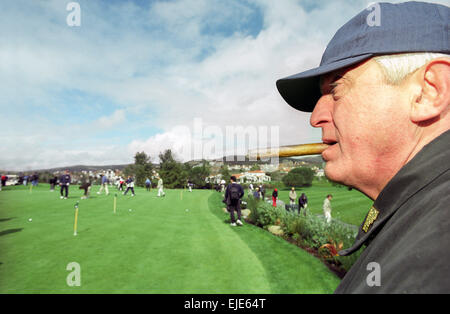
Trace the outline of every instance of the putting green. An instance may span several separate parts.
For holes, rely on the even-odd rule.
[[[337,187],[325,182],[321,183],[315,182],[312,187],[300,188],[295,189],[298,199],[302,193],[305,193],[308,199],[308,211],[313,214],[323,215],[323,204],[324,200],[328,194],[332,194],[333,198],[331,202],[332,209],[331,213],[332,217],[342,221],[359,227],[373,204],[373,201],[359,191],[355,190],[350,191],[344,187]],[[283,200],[286,204],[289,204],[289,189],[285,187],[285,190],[279,191],[279,199]],[[271,197],[272,193],[271,189],[267,191],[267,196]]]
[[[179,190],[166,190],[166,198],[157,198],[155,189],[151,193],[137,187],[135,197],[119,194],[117,198],[117,214],[113,213],[114,192],[109,195],[97,195],[98,186],[94,186],[91,199],[80,200],[81,192],[77,187],[71,185],[69,199],[61,200],[57,191],[49,192],[48,185],[41,185],[31,191],[23,187],[8,187],[0,193],[0,293],[228,293],[332,293],[340,280],[318,260],[300,249],[254,226],[233,227],[229,226],[229,217],[221,211],[220,192],[195,190],[191,193]],[[65,268],[72,262],[79,263],[81,286],[68,287],[66,279],[72,271]],[[79,200],[78,235],[73,236],[74,206]]]

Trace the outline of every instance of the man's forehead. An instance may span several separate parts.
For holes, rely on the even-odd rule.
[[[356,66],[352,66],[341,69],[325,74],[320,77],[320,85],[325,84],[329,84],[334,82],[340,79],[341,78],[349,78],[351,75],[351,71],[357,67],[360,65]]]

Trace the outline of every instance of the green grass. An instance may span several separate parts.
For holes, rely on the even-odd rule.
[[[302,193],[305,193],[308,199],[308,209],[310,213],[323,215],[323,202],[328,194],[332,194],[333,198],[331,202],[332,210],[332,218],[336,218],[349,224],[360,226],[373,203],[367,196],[356,190],[349,191],[347,188],[334,186],[327,182],[314,182],[312,187],[302,188],[296,188],[297,197],[300,197]],[[287,188],[279,190],[279,198],[287,204],[289,204],[289,189]],[[272,192],[274,190],[267,190],[266,197],[271,198]]]
[[[0,194],[0,293],[258,293],[332,293],[339,283],[339,279],[318,260],[304,251],[265,231],[250,225],[233,229],[229,224],[229,217],[223,213],[220,193],[196,190],[192,193],[179,190],[166,190],[166,198],[157,198],[155,189],[151,193],[137,187],[135,197],[118,195],[117,213],[113,214],[114,191],[109,196],[95,194],[99,187],[94,185],[90,200],[79,200],[82,193],[75,185],[70,187],[69,199],[60,201],[58,191],[50,192],[48,185],[41,185],[31,191],[24,187],[6,187]],[[72,261],[81,265],[81,287],[69,287],[65,281],[70,272],[65,268]],[[79,201],[78,236],[73,236],[74,208],[75,201]]]

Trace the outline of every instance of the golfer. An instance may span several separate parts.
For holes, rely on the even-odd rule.
[[[84,191],[84,195],[80,198],[82,199],[86,199],[88,198],[90,194],[91,184],[89,181],[87,181],[83,183],[79,186],[79,189],[83,189]]]
[[[330,193],[325,199],[323,203],[323,209],[324,215],[328,224],[331,222],[331,213],[332,209],[331,204],[332,196]]]
[[[398,4],[378,3],[376,11],[364,10],[339,29],[326,48],[319,67],[277,81],[277,88],[287,103],[299,110],[312,113],[310,119],[311,126],[322,129],[322,141],[330,146],[321,154],[326,163],[325,173],[328,178],[359,190],[375,201],[361,225],[354,245],[338,254],[349,255],[359,250],[363,244],[367,246],[338,287],[335,293],[450,293],[450,253],[446,248],[450,240],[450,144],[450,43],[449,32],[450,8],[442,5],[418,2],[407,2]],[[370,280],[374,275],[379,280]],[[377,273],[371,273],[375,266]]]
[[[148,178],[146,178],[145,184],[147,192],[148,191],[152,190],[151,189],[151,180]]]
[[[132,177],[130,176],[129,175],[126,181],[127,188],[125,192],[122,194],[125,195],[127,194],[130,189],[133,197],[135,196],[134,185],[134,181]]]
[[[101,177],[101,186],[97,194],[101,194],[102,191],[105,190],[106,195],[109,195],[108,184],[108,179],[106,175],[104,174],[102,174]]]
[[[165,196],[165,193],[163,189],[163,182],[162,178],[158,177],[158,181],[157,185],[158,191],[158,195],[157,195],[158,197]]]
[[[60,176],[59,180],[60,190],[60,198],[63,199],[67,199],[68,197],[69,186],[71,182],[71,178],[70,174],[68,170],[66,170],[64,174]]]

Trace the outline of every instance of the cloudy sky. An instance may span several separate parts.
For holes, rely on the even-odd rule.
[[[160,151],[171,147],[182,161],[231,153],[237,148],[244,149],[273,144],[285,145],[320,141],[320,131],[309,126],[309,114],[296,111],[286,104],[276,90],[275,80],[317,66],[328,41],[346,21],[367,7],[371,1],[357,0],[334,1],[296,0],[186,0],[153,1],[79,0],[81,25],[72,27],[67,24],[67,17],[72,11],[66,11],[69,0],[3,0],[0,5],[0,169],[27,170],[83,164],[98,165],[132,163],[135,152],[146,151],[155,162]],[[240,129],[252,134],[256,129],[259,143],[227,138],[227,130]]]

